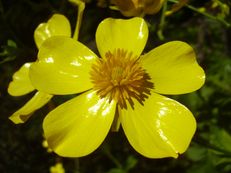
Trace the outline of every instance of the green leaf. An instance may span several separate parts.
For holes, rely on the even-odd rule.
[[[7,40],[7,45],[10,47],[17,48],[17,47],[16,43],[12,40]]]
[[[231,152],[231,137],[230,135],[226,130],[218,128],[219,127],[215,127],[210,130],[212,130],[212,134],[210,138],[210,143],[215,146],[228,151]]]
[[[213,165],[208,161],[206,162],[202,162],[199,164],[193,165],[189,170],[188,168],[187,173],[218,173]]]
[[[129,156],[126,161],[126,163],[125,170],[129,171],[131,169],[135,167],[138,161],[137,160],[134,156]]]
[[[207,152],[206,148],[204,148],[200,146],[196,146],[198,145],[194,146],[193,146],[188,149],[186,153],[186,155],[190,160],[195,161],[199,161],[205,158],[207,153]]]
[[[107,173],[128,173],[126,171],[120,168],[113,168]]]

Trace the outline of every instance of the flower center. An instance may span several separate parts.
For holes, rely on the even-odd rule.
[[[92,65],[92,69],[90,73],[92,82],[94,83],[93,89],[97,91],[97,93],[101,98],[105,97],[109,97],[109,100],[116,100],[118,104],[122,109],[127,107],[127,103],[129,103],[133,109],[134,107],[134,99],[136,99],[139,103],[143,105],[144,100],[150,95],[150,91],[154,86],[152,82],[150,82],[150,77],[140,65],[137,57],[132,54],[132,52],[128,52],[122,49],[116,49],[113,53],[109,51],[105,55],[106,59],[98,59],[96,63]]]

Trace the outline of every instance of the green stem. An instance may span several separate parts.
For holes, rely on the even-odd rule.
[[[80,173],[80,167],[79,158],[75,158],[77,159],[74,159],[74,166],[75,168],[74,173]]]
[[[8,57],[4,59],[5,60],[0,61],[0,65],[13,60],[16,58],[14,57]]]
[[[157,34],[160,40],[164,40],[163,31],[165,23],[165,13],[167,9],[167,0],[166,0],[163,5],[161,17],[158,32],[157,30]]]
[[[122,168],[122,164],[112,155],[108,147],[106,146],[104,146],[103,149],[103,151],[106,155],[118,168]]]
[[[211,19],[216,20],[220,22],[225,25],[227,26],[225,27],[231,27],[231,24],[226,21],[223,19],[212,15],[203,11],[200,11],[200,10],[196,8],[191,5],[186,4],[185,6],[191,10],[201,14]],[[169,1],[174,3],[178,3],[178,1],[176,0],[169,0]]]
[[[68,1],[76,5],[77,7],[78,5],[78,11],[77,16],[76,25],[73,37],[74,39],[78,40],[79,35],[79,31],[81,26],[83,14],[83,12],[85,8],[85,3],[80,0],[70,0]]]
[[[118,168],[122,168],[122,166],[116,158],[109,152],[106,153],[107,155],[113,162]]]

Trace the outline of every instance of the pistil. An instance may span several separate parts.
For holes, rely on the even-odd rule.
[[[134,107],[134,98],[141,104],[143,104],[146,98],[150,95],[150,91],[154,86],[145,70],[141,67],[139,62],[137,56],[134,56],[132,52],[129,52],[122,49],[116,49],[113,53],[109,51],[105,55],[104,59],[100,59],[93,65],[90,73],[92,82],[94,85],[93,89],[97,91],[97,93],[101,98],[108,97],[110,101],[113,100],[117,101],[118,105],[123,109],[127,109],[127,104],[130,104],[133,109]]]

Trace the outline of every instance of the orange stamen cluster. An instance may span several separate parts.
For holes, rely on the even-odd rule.
[[[116,100],[118,104],[121,108],[127,108],[127,103],[129,103],[133,109],[134,107],[134,103],[133,99],[135,99],[141,104],[143,104],[144,100],[150,95],[150,91],[153,87],[153,83],[149,81],[150,79],[149,75],[145,71],[140,65],[137,57],[133,56],[132,52],[128,52],[122,49],[116,49],[113,53],[107,52],[104,59],[99,59],[94,65],[93,63],[92,69],[90,73],[91,75],[91,79],[94,85],[93,88],[101,98],[108,97],[110,101],[112,100]]]

